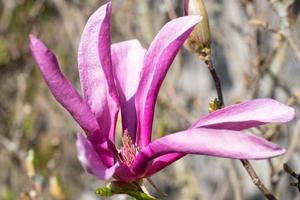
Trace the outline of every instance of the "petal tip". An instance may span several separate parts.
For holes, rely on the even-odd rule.
[[[112,8],[112,3],[110,0],[109,2],[105,4],[106,8],[106,14],[109,15],[111,14]]]
[[[31,51],[34,53],[35,52],[41,52],[46,51],[48,50],[44,43],[38,39],[35,35],[31,34],[30,33],[29,38]]]
[[[29,35],[30,42],[33,42],[37,39],[35,35],[31,33]]]
[[[268,141],[266,141],[268,142],[264,144],[267,146],[264,146],[268,148],[263,150],[267,151],[266,152],[266,154],[261,153],[263,154],[260,155],[264,155],[259,158],[257,158],[258,160],[262,159],[266,159],[270,158],[269,159],[283,155],[286,151],[287,150],[283,148],[276,144],[272,143]],[[262,149],[261,152],[263,151]]]
[[[30,47],[32,48],[33,47],[39,42],[38,38],[33,34],[29,34]]]
[[[296,115],[296,111],[295,108],[291,107],[289,108],[291,108],[290,115],[290,120],[289,121],[293,120],[294,119]]]
[[[278,146],[276,147],[278,148],[274,149],[274,150],[269,157],[270,159],[276,157],[280,156],[286,153],[286,149],[282,148]]]
[[[278,151],[278,156],[281,155],[285,154],[286,153],[286,149],[284,148],[279,147],[280,149]]]

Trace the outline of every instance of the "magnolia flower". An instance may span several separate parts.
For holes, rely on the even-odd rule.
[[[200,20],[201,16],[185,16],[172,20],[163,27],[152,42],[148,50],[144,49],[137,40],[132,40],[111,44],[110,34],[111,24],[111,3],[107,3],[98,9],[89,19],[84,29],[81,39],[78,54],[78,61],[79,73],[83,98],[61,72],[55,55],[40,41],[34,36],[30,35],[30,45],[33,56],[37,62],[42,75],[55,98],[73,117],[82,128],[85,134],[78,134],[77,145],[79,159],[87,170],[102,180],[106,180],[112,177],[123,182],[133,182],[150,176],[187,154],[196,154],[237,159],[266,159],[281,155],[286,151],[282,148],[259,137],[241,132],[242,130],[268,123],[282,123],[292,120],[294,113],[293,109],[271,99],[259,99],[238,104],[223,108],[203,117],[193,124],[189,129],[170,134],[164,137],[151,141],[151,137],[155,104],[161,84],[174,58],[186,39]],[[117,116],[120,109],[122,120],[122,147],[117,149],[115,138]]]

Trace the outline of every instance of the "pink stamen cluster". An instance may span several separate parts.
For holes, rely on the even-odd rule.
[[[127,166],[131,166],[133,163],[135,159],[137,151],[138,151],[136,146],[134,145],[130,136],[127,130],[125,130],[123,135],[122,138],[122,146],[119,152],[118,156],[120,160],[121,161],[127,165]]]

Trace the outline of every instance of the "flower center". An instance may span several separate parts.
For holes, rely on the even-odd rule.
[[[122,138],[122,146],[118,154],[119,160],[126,164],[128,166],[132,165],[136,156],[137,152],[138,152],[138,148],[137,147],[133,142],[127,130],[125,130],[123,135]]]

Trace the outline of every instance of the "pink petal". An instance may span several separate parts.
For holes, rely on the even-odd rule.
[[[30,46],[33,56],[36,61],[44,79],[45,80],[53,95],[56,99],[64,108],[68,110],[73,117],[89,136],[96,134],[99,134],[99,126],[94,116],[89,107],[69,81],[66,79],[60,70],[56,57],[44,44],[33,35],[30,35]]]
[[[114,138],[115,126],[118,109],[118,102],[113,77],[111,60],[110,49],[110,37],[111,3],[107,3],[101,7],[95,12],[92,15],[89,19],[85,27],[81,37],[78,53],[78,60],[80,80],[83,91],[84,97],[91,108],[92,112],[96,115],[97,120],[105,137],[110,139],[111,142],[114,142]]]
[[[112,177],[117,167],[118,167],[118,163],[116,163],[111,167],[109,168],[104,165],[100,158],[98,154],[95,150],[93,146],[90,142],[90,141],[85,138],[82,134],[78,133],[77,137],[77,141],[76,143],[78,154],[78,158],[84,167],[88,172],[93,174],[99,178],[103,180],[106,180]]]
[[[174,162],[185,156],[187,154],[181,153],[171,153],[164,155],[157,158],[153,160],[153,161],[149,167],[148,168],[145,174],[145,177],[149,177],[166,167],[173,163]]]
[[[237,131],[225,130],[218,129],[196,128],[168,135],[156,140],[140,151],[133,165],[133,169],[137,174],[141,174],[145,173],[145,169],[149,168],[149,165],[153,159],[171,153],[181,153],[196,154],[220,157],[238,159],[265,159],[274,157],[282,154],[286,151],[278,146],[262,138]]]
[[[135,95],[140,79],[140,75],[141,69],[143,65],[144,57],[146,51],[137,40],[131,40],[123,42],[114,44],[111,46],[112,50],[112,59],[114,72],[114,76],[116,80],[116,88],[118,92],[121,109],[122,116],[123,130],[127,130],[130,135],[132,140],[135,141],[136,125],[137,120],[136,118],[135,99]]]
[[[246,102],[229,106],[214,112],[202,118],[192,126],[192,128],[199,127],[206,127],[218,129],[241,130],[257,126],[268,123],[281,123],[289,121],[293,119],[295,112],[293,108],[284,105],[274,100],[270,99],[257,99],[250,101]],[[154,160],[153,163],[147,173],[147,177],[153,174],[184,156],[186,154],[175,154],[173,153],[164,155]]]
[[[116,178],[118,180],[125,182],[129,182],[136,181],[138,178],[132,171],[130,167],[120,161],[119,165],[116,169],[114,174],[114,178]]]
[[[164,78],[174,58],[186,39],[189,35],[193,29],[196,24],[201,20],[201,16],[187,16],[185,17],[178,18],[171,21],[165,25],[155,38],[151,44],[146,54],[144,64],[141,75],[141,80],[139,84],[136,96],[136,106],[138,118],[138,128],[137,141],[139,146],[142,147],[150,143],[151,139],[151,133],[152,129],[153,117],[155,107],[155,103],[158,93],[159,89]]]
[[[268,123],[282,123],[290,121],[294,118],[295,113],[294,109],[279,102],[272,99],[257,99],[249,101],[243,103],[232,105],[216,111],[202,118],[194,124],[193,123],[192,128],[199,127],[204,127],[218,129],[241,130],[254,127]]]

